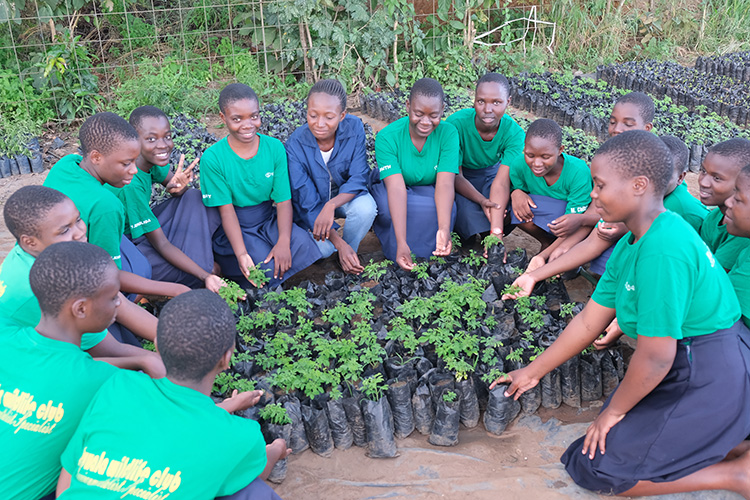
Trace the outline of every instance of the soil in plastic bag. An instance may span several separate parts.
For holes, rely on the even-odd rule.
[[[372,401],[364,398],[361,402],[367,434],[368,446],[367,456],[371,458],[392,458],[398,455],[394,434],[394,424],[390,406],[385,396],[377,401]]]
[[[607,397],[615,391],[619,383],[619,379],[617,369],[614,364],[612,357],[608,351],[603,351],[601,359],[602,383],[602,393],[604,397]]]
[[[313,452],[319,455],[327,458],[332,455],[334,448],[334,443],[330,431],[327,414],[323,408],[320,408],[317,402],[313,399],[310,406],[306,405],[302,406],[302,413],[303,421],[308,443]]]
[[[339,449],[349,449],[353,443],[353,434],[348,422],[347,416],[340,398],[339,400],[328,399],[325,403],[325,407],[328,419],[329,428],[332,436],[335,447]]]
[[[459,427],[460,419],[460,399],[450,402],[444,401],[442,394],[437,405],[435,419],[428,439],[429,443],[438,446],[453,446],[458,444]],[[450,391],[444,390],[443,395]]]
[[[364,417],[361,408],[360,403],[363,398],[361,394],[355,393],[354,395],[342,398],[341,403],[345,412],[349,426],[352,432],[353,442],[357,447],[367,447],[367,439],[364,421]]]
[[[281,425],[266,423],[262,424],[262,431],[267,443],[271,443],[276,439],[284,439],[288,447],[289,445],[292,429],[292,425],[290,424]],[[270,473],[268,480],[279,485],[285,479],[287,472],[287,458],[284,458],[277,461]]]
[[[387,396],[392,412],[394,424],[394,433],[396,438],[403,439],[407,437],[414,431],[415,427],[414,415],[412,405],[412,395],[411,384],[406,380],[401,380],[396,379],[388,381],[389,388],[387,392]]]
[[[484,425],[487,431],[495,435],[501,435],[507,427],[520,412],[521,408],[520,403],[511,397],[507,397],[503,394],[508,387],[508,384],[500,384],[490,391],[488,406],[483,418]]]
[[[456,391],[459,395],[460,407],[460,420],[463,425],[468,428],[472,428],[478,425],[480,414],[477,392],[473,378],[471,377],[464,380],[456,381],[455,385]]]
[[[309,444],[306,435],[301,409],[301,405],[298,399],[289,395],[280,397],[279,401],[286,410],[289,417],[292,421],[292,425],[290,439],[287,446],[292,449],[293,454],[298,454],[309,448]]]
[[[575,356],[564,363],[559,367],[561,378],[562,401],[567,405],[576,408],[581,408],[581,387],[579,365],[579,357]]]
[[[540,384],[541,388],[541,403],[543,407],[551,409],[557,409],[562,403],[561,380],[559,368],[556,368],[545,375],[542,379]]]
[[[523,393],[518,400],[521,406],[521,411],[526,415],[532,414],[542,405],[542,394],[540,386],[538,385],[533,388]]]
[[[435,371],[427,375],[428,382],[433,401],[434,407],[437,407],[438,401],[442,396],[443,392],[455,390],[455,378],[451,373]]]
[[[581,354],[580,359],[581,391],[581,401],[592,401],[599,400],[602,396],[602,376],[600,358],[595,352],[588,354]]]
[[[412,398],[412,406],[414,415],[415,427],[417,431],[424,435],[429,435],[434,421],[435,412],[431,395],[427,382],[423,379],[417,387]]]

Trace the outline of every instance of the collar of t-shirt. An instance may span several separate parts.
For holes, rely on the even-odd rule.
[[[333,151],[334,148],[332,148],[328,151],[322,151],[321,149],[321,153],[324,163],[327,165],[332,155]]]

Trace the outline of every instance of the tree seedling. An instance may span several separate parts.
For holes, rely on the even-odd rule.
[[[452,232],[451,235],[452,245],[453,249],[460,249],[462,246],[461,239],[457,232]]]
[[[506,356],[506,360],[511,361],[517,362],[521,362],[522,360],[523,349],[522,347],[518,347],[512,351]]]
[[[502,244],[502,239],[494,234],[489,234],[483,239],[482,244],[485,249],[488,250],[494,246]]]
[[[486,258],[471,248],[468,255],[464,256],[461,260],[461,262],[471,266],[478,267],[482,266],[482,265],[486,264],[487,260]]]
[[[454,402],[457,400],[457,396],[456,392],[452,391],[446,391],[442,396],[444,401],[450,403]]]
[[[505,373],[496,368],[492,368],[489,372],[481,376],[481,380],[485,382],[486,384],[490,384],[499,378],[506,375]]]
[[[247,279],[253,284],[257,287],[261,287],[266,284],[271,280],[266,274],[272,270],[268,269],[262,269],[258,263],[256,265],[248,267],[248,274]]]
[[[276,403],[267,405],[259,411],[259,416],[265,421],[271,424],[278,425],[283,425],[292,424],[292,419],[288,416],[287,411],[280,403]]]
[[[560,318],[571,317],[573,316],[573,311],[576,305],[575,303],[571,302],[568,303],[560,304],[560,308],[559,312]]]
[[[385,384],[382,373],[377,373],[362,380],[362,389],[365,396],[372,401],[378,401],[383,397],[384,393],[388,388],[387,384]]]
[[[418,279],[424,279],[429,278],[428,267],[429,269],[429,263],[426,261],[418,263],[415,263],[411,271],[416,273]]]
[[[236,312],[238,308],[237,302],[246,296],[246,293],[237,282],[223,278],[221,279],[226,284],[218,290],[219,296],[225,300],[233,312]]]
[[[375,281],[379,281],[383,277],[387,271],[388,266],[392,264],[392,261],[386,259],[386,260],[377,263],[370,259],[369,263],[364,267],[363,276],[368,279]]]

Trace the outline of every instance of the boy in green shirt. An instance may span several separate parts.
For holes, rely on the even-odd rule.
[[[130,183],[120,188],[104,185],[123,202],[125,213],[125,234],[148,261],[152,269],[152,279],[183,284],[192,287],[204,286],[215,292],[223,285],[221,279],[213,273],[214,261],[210,238],[219,224],[218,212],[203,205],[200,190],[188,188],[197,159],[187,168],[183,170],[184,154],[181,158],[175,173],[170,172],[169,159],[174,146],[169,120],[163,111],[153,106],[142,106],[132,111],[129,120],[138,133],[142,151],[136,160],[137,172]],[[153,182],[163,184],[172,196],[153,210],[149,207]]]
[[[563,153],[562,138],[562,130],[555,121],[547,119],[539,119],[530,124],[526,134],[523,155],[515,158],[510,163],[510,179],[513,189],[511,196],[512,206],[510,222],[540,241],[542,251],[553,242],[555,237],[548,229],[552,221],[564,215],[571,219],[583,218],[591,200],[589,194],[592,188],[590,171],[585,162],[575,157]]]
[[[144,257],[123,237],[124,223],[124,207],[117,197],[105,188],[104,183],[118,188],[130,183],[137,170],[135,161],[140,153],[140,145],[137,132],[128,122],[113,113],[104,112],[93,115],[84,122],[79,131],[82,155],[67,155],[57,162],[50,171],[43,185],[55,189],[67,195],[76,205],[87,228],[88,241],[105,249],[112,257],[119,269],[123,269],[121,245],[130,251],[127,255],[130,266],[124,266],[136,272],[122,271],[120,277],[122,291],[127,293],[166,296],[175,296],[190,289],[183,285],[150,280],[150,267]]]
[[[703,161],[699,176],[700,197],[702,202],[709,206],[717,206],[706,217],[700,229],[701,238],[705,241],[724,269],[729,270],[733,268],[738,256],[742,251],[750,246],[750,239],[735,236],[728,233],[724,218],[726,210],[725,201],[734,194],[737,177],[741,169],[750,163],[750,140],[739,138],[734,138],[712,146]]]
[[[291,452],[281,438],[266,446],[258,422],[232,415],[214,404],[210,397],[215,376],[228,368],[233,353],[236,333],[234,316],[222,299],[208,290],[195,290],[173,299],[161,311],[156,344],[164,360],[168,376],[157,381],[133,372],[120,373],[105,384],[94,398],[62,457],[63,468],[57,491],[65,499],[127,499],[131,498],[212,499],[218,496],[238,494],[254,499],[253,494],[273,494],[263,481],[278,459],[285,457]],[[113,418],[123,414],[150,422],[147,429],[113,425]]]
[[[30,271],[29,282],[41,310],[41,319],[36,328],[26,327],[0,338],[0,447],[0,498],[35,500],[54,492],[60,469],[60,457],[91,399],[104,382],[119,370],[109,364],[94,360],[80,348],[82,334],[101,331],[113,322],[120,302],[118,271],[109,255],[99,247],[83,242],[70,241],[52,244],[37,257]]]
[[[0,266],[0,331],[8,335],[21,328],[35,326],[41,319],[40,306],[32,291],[29,280],[29,272],[38,255],[52,244],[63,241],[86,241],[86,228],[74,204],[68,197],[56,190],[41,186],[25,186],[16,191],[8,199],[3,209],[6,226],[18,241]],[[143,370],[155,376],[163,376],[164,369],[158,354],[120,343],[105,330],[98,333],[85,333],[82,337],[81,348],[96,358],[122,368]],[[141,336],[154,338],[157,319],[141,308],[127,301],[120,308],[118,320],[128,325]]]
[[[463,239],[492,230],[493,234],[502,237],[504,212],[510,196],[509,165],[512,160],[523,155],[524,131],[506,111],[510,101],[509,81],[503,75],[496,73],[487,73],[477,81],[473,108],[458,111],[446,118],[446,122],[452,124],[458,131],[460,144],[459,171],[455,183],[457,212],[455,230]]]
[[[750,240],[750,163],[741,170],[736,180],[736,188],[733,195],[725,201],[725,219],[727,232],[731,235]],[[743,250],[738,256],[728,275],[735,291],[741,307],[743,322],[750,328],[750,247]]]

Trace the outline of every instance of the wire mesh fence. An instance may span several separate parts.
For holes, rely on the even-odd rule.
[[[214,107],[216,93],[226,81],[242,81],[254,87],[261,94],[284,94],[324,77],[339,77],[352,94],[368,88],[404,86],[427,73],[447,83],[470,80],[478,62],[491,67],[494,54],[508,49],[504,44],[513,43],[516,50],[534,47],[550,50],[554,37],[554,24],[544,24],[534,6],[509,6],[507,0],[424,0],[412,2],[401,0],[103,0],[0,0],[0,118],[26,118],[32,122],[71,121],[101,109],[123,110],[135,104],[155,104],[195,113]]]

